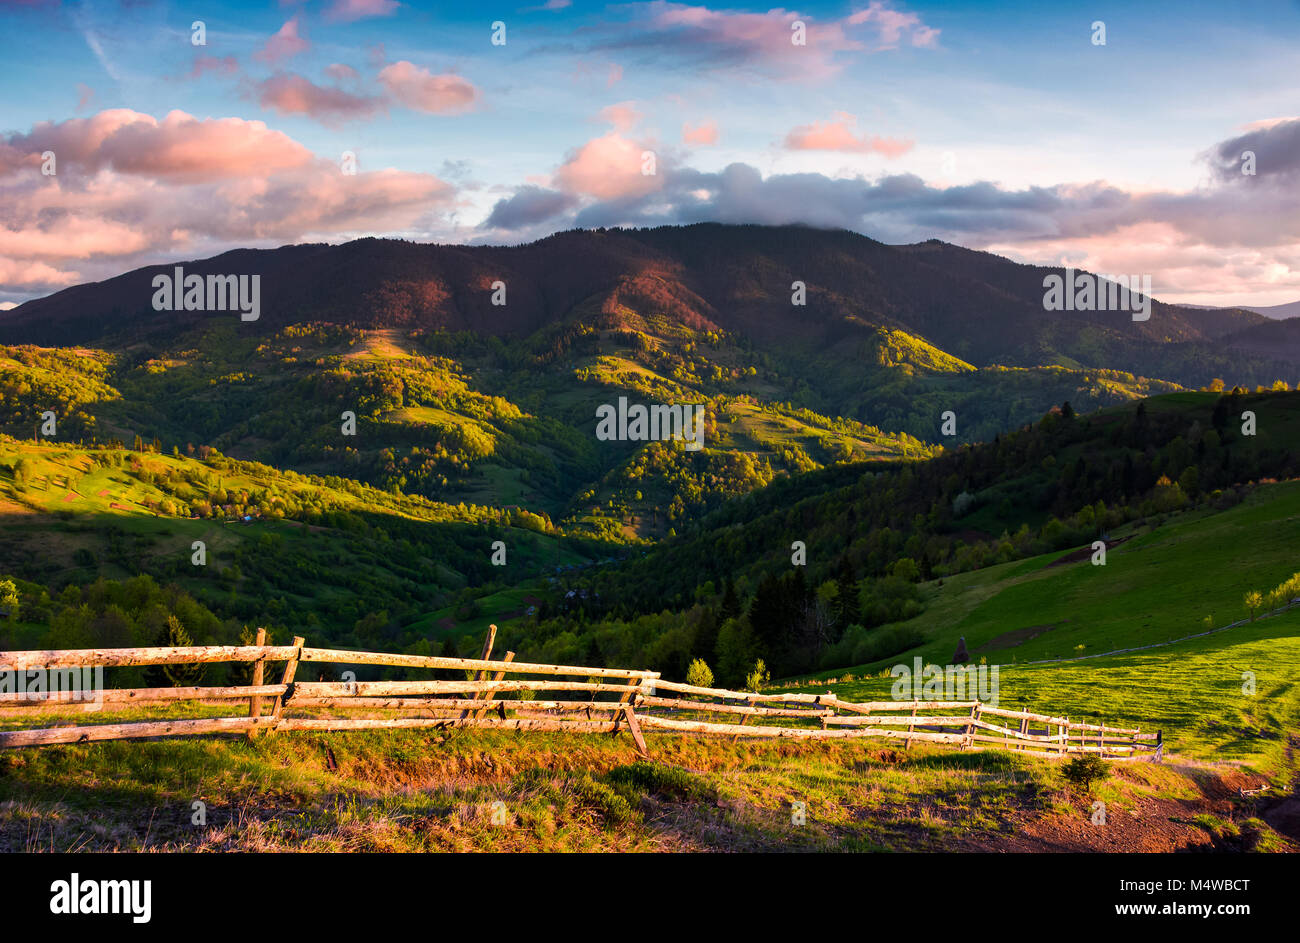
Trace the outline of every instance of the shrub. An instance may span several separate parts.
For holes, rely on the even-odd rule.
[[[629,798],[639,794],[651,794],[675,801],[694,800],[711,800],[716,798],[716,791],[708,784],[697,776],[681,768],[646,762],[639,762],[614,768],[606,777],[612,787]]]
[[[714,676],[712,671],[703,659],[697,658],[690,663],[686,675],[686,684],[706,688],[714,686]]]
[[[1069,783],[1077,789],[1083,792],[1089,792],[1094,784],[1107,775],[1107,765],[1097,754],[1088,754],[1072,758],[1062,769],[1062,774]]]
[[[746,677],[745,686],[746,690],[757,692],[766,684],[770,682],[770,673],[767,668],[763,659],[759,658],[756,662],[754,668]]]

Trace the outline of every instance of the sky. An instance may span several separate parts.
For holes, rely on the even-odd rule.
[[[542,0],[522,4],[325,0],[238,2],[0,0],[0,307],[149,264],[206,257],[230,248],[386,236],[445,243],[516,244],[575,227],[657,225],[709,221],[840,226],[892,244],[936,238],[1030,262],[1151,276],[1156,297],[1173,303],[1270,305],[1300,300],[1300,0],[1266,3],[819,2],[790,7]]]

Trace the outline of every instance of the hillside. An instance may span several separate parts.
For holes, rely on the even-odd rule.
[[[690,530],[615,568],[581,576],[575,583],[601,602],[585,602],[578,613],[543,609],[543,621],[520,632],[549,656],[650,662],[681,673],[691,658],[703,657],[727,683],[740,683],[756,657],[762,657],[776,676],[870,662],[910,651],[933,633],[935,613],[923,585],[1020,566],[1030,558],[1077,549],[1104,535],[1111,542],[1174,515],[1229,526],[1242,501],[1256,493],[1249,482],[1296,477],[1300,470],[1300,393],[1229,395],[1178,393],[1084,417],[1053,412],[1031,427],[924,462],[826,470],[779,482],[709,514]],[[1259,514],[1220,551],[1231,563],[1209,578],[1200,559],[1169,560],[1168,586],[1195,581],[1198,590],[1183,596],[1146,586],[1130,587],[1146,612],[1162,612],[1151,625],[1131,618],[1136,602],[1114,601],[1112,648],[1168,639],[1157,633],[1213,615],[1225,624],[1247,590],[1245,570],[1270,589],[1296,569],[1283,544],[1241,536],[1271,519],[1289,520],[1295,512],[1283,503]],[[948,659],[957,639],[945,637],[928,655]],[[1256,435],[1242,435],[1240,413],[1256,414]],[[1217,540],[1211,528],[1198,545],[1208,557]],[[796,541],[802,543],[807,565],[792,565]],[[1059,587],[1043,587],[1046,596],[1072,598]],[[1057,647],[1073,636],[1065,631],[1051,636]],[[1029,653],[1048,642],[1024,638]],[[1014,645],[999,657],[1025,658]],[[1093,578],[1114,580],[1115,569],[1107,569]],[[1100,645],[1092,636],[1069,643]]]
[[[657,314],[691,331],[720,330],[744,336],[767,352],[787,347],[844,361],[879,328],[906,331],[975,366],[1059,366],[1118,369],[1197,386],[1219,376],[1231,383],[1271,382],[1297,363],[1291,355],[1234,361],[1216,341],[1268,318],[1239,309],[1194,309],[1154,302],[1149,322],[1133,322],[1127,312],[1043,311],[1043,277],[1053,271],[934,241],[908,246],[890,246],[844,230],[699,224],[643,230],[575,230],[517,247],[443,246],[370,238],[340,245],[300,245],[271,250],[242,250],[180,263],[187,274],[255,274],[262,277],[260,320],[244,324],[233,314],[152,310],[154,275],[173,273],[174,266],[150,266],[95,284],[76,286],[21,305],[0,319],[0,343],[91,344],[107,338],[166,340],[211,318],[235,321],[243,331],[261,336],[307,320],[374,328],[462,331],[519,339],[583,315]],[[795,280],[807,287],[807,305],[791,304]],[[504,304],[493,304],[493,284],[499,281],[508,289]]]

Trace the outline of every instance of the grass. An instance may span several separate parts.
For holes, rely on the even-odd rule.
[[[468,730],[394,730],[266,735],[253,742],[234,737],[58,746],[0,752],[0,851],[321,851],[419,852],[442,851],[936,851],[997,849],[1027,832],[1087,821],[1093,800],[1105,800],[1113,816],[1168,830],[1168,809],[1183,810],[1184,825],[1172,844],[1223,844],[1245,830],[1254,835],[1250,850],[1286,850],[1291,846],[1244,808],[1239,812],[1202,802],[1213,773],[1167,766],[1110,764],[1102,780],[1086,796],[1067,784],[1057,763],[1009,753],[952,751],[921,746],[906,752],[865,742],[737,742],[650,734],[651,761],[635,760],[625,737]]]
[[[1206,615],[1216,628],[1247,617],[1241,598],[1249,589],[1269,590],[1300,568],[1291,548],[1300,543],[1300,480],[1259,486],[1239,506],[1214,514],[1198,511],[1172,517],[1158,525],[1131,525],[1111,536],[1131,538],[1108,552],[1105,566],[1093,566],[1087,561],[1051,567],[1064,553],[1056,552],[950,577],[924,586],[926,611],[902,625],[918,629],[929,641],[913,653],[945,664],[962,636],[975,659],[987,654],[990,663],[1071,657],[1167,641],[1203,631]],[[1031,639],[1005,644],[1026,629],[1041,630]],[[879,665],[858,666],[853,670],[870,671]]]
[[[545,850],[806,850],[931,849],[975,832],[997,832],[1013,809],[1049,807],[1044,798],[1060,787],[1053,768],[1007,755],[900,754],[864,744],[716,743],[677,737],[649,737],[655,762],[631,762],[627,741],[569,734],[519,736],[492,731],[377,731],[326,735],[284,734],[257,740],[219,739],[81,745],[0,753],[0,850],[315,850],[322,851]],[[204,803],[207,825],[194,825],[195,801]]]
[[[1269,773],[1284,769],[1287,734],[1300,728],[1300,610],[1219,634],[1145,652],[1059,664],[999,666],[999,705],[1110,725],[1163,731],[1171,750],[1197,758],[1237,761]],[[840,697],[852,700],[890,699],[893,681],[889,676],[828,684]],[[1255,694],[1243,694],[1243,672],[1254,673]]]

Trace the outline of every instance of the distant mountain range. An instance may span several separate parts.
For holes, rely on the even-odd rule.
[[[1270,306],[1240,306],[1242,310],[1248,310],[1276,320],[1282,320],[1300,316],[1300,301]],[[1222,308],[1211,308],[1215,310],[1225,310]]]
[[[1300,362],[1300,329],[1242,308],[1200,309],[1155,302],[1149,322],[1133,322],[1128,312],[1044,311],[1043,277],[1055,271],[936,241],[895,247],[843,230],[700,224],[644,230],[570,231],[519,247],[465,247],[368,238],[340,245],[294,245],[272,250],[240,250],[182,263],[187,274],[260,274],[262,317],[240,329],[263,334],[305,320],[345,323],[365,328],[423,328],[520,337],[587,313],[650,312],[692,329],[733,331],[764,345],[794,344],[812,350],[854,343],[880,327],[903,330],[973,365],[1108,367],[1187,383],[1209,378],[1204,369],[1154,353],[1156,347],[1204,345],[1204,354],[1237,349],[1285,362]],[[111,337],[170,337],[206,318],[233,315],[152,310],[153,277],[173,272],[173,264],[142,268],[102,282],[75,286],[0,314],[0,343],[85,344]],[[807,285],[807,306],[791,304],[793,282]],[[507,285],[506,305],[491,303],[496,281]]]

